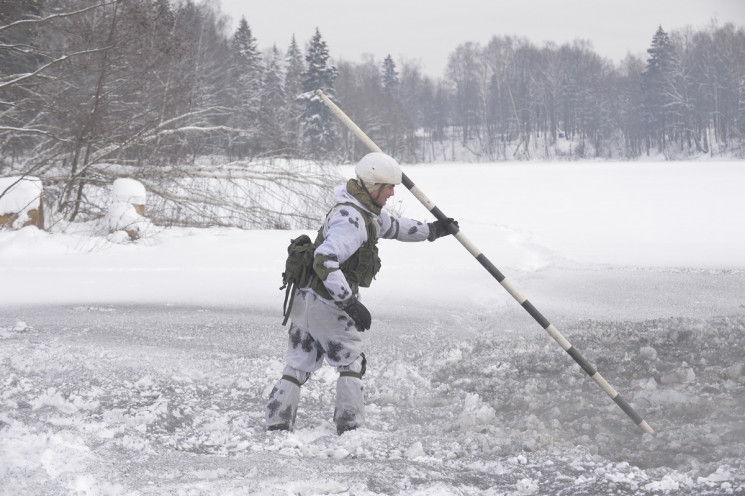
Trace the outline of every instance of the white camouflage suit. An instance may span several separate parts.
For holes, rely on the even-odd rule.
[[[308,380],[312,372],[321,368],[324,359],[340,373],[337,383],[334,419],[339,433],[361,426],[364,422],[364,393],[361,377],[364,373],[365,365],[363,334],[357,330],[352,319],[336,304],[352,296],[353,291],[341,270],[333,270],[323,283],[333,300],[327,300],[310,288],[297,289],[290,313],[289,342],[285,357],[286,364],[282,377],[271,391],[266,410],[266,423],[269,428],[293,429],[300,396],[300,386]],[[337,205],[328,213],[323,225],[324,242],[315,250],[315,256],[326,255],[324,266],[329,269],[336,269],[367,241],[368,229],[360,211],[343,203],[353,203],[370,213],[378,238],[393,239],[410,242],[427,240],[430,234],[430,225],[407,218],[394,218],[371,205],[357,198],[362,197],[354,180],[350,180],[346,185],[339,185],[334,190],[334,199]],[[350,193],[350,188],[357,196]]]

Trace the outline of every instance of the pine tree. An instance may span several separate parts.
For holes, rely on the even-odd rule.
[[[287,143],[289,147],[296,149],[300,146],[300,127],[299,120],[305,106],[304,101],[297,101],[303,92],[303,75],[306,69],[301,50],[298,46],[294,35],[293,35],[285,57],[285,63],[286,67],[284,83],[285,93],[287,99],[285,105],[287,110],[286,115],[286,124],[285,128]]]
[[[257,131],[261,101],[261,80],[263,71],[260,54],[257,48],[257,43],[244,16],[239,22],[238,28],[232,39],[234,81],[236,82],[235,103],[237,110],[234,126],[253,131]],[[256,145],[255,140],[247,146],[238,151],[239,155],[244,155],[250,152]]]
[[[405,153],[405,129],[407,125],[407,120],[400,99],[400,84],[395,63],[389,54],[384,60],[380,79],[382,84],[383,104],[381,120],[384,130],[383,137],[385,149],[397,156],[403,156]]]
[[[285,57],[286,72],[285,73],[285,87],[289,100],[294,101],[303,91],[303,75],[306,70],[301,51],[297,44],[295,36],[293,35]]]
[[[399,82],[398,73],[396,69],[396,66],[390,54],[384,59],[383,66],[383,70],[382,81],[385,92],[389,95],[396,96],[399,88]]]
[[[649,153],[653,140],[657,141],[659,148],[664,149],[668,141],[674,137],[673,128],[679,102],[678,95],[680,68],[674,48],[667,34],[660,25],[652,40],[652,46],[646,51],[649,55],[646,68],[643,74],[644,106],[647,137],[647,152]]]
[[[745,77],[743,77],[740,82],[738,89],[738,109],[736,119],[736,128],[739,132],[741,136],[745,136]]]
[[[329,65],[329,52],[326,44],[317,28],[309,46],[306,56],[308,67],[304,74],[303,85],[303,98],[307,104],[300,120],[301,122],[303,147],[310,156],[316,159],[327,157],[335,147],[337,138],[335,133],[333,116],[320,98],[315,95],[316,89],[320,89],[332,100],[334,96],[334,85],[337,75],[337,70],[335,66]]]
[[[280,61],[281,55],[275,44],[266,62],[263,80],[261,103],[259,117],[261,133],[264,138],[264,149],[275,151],[286,148],[286,133],[284,129],[286,105],[286,98]]]

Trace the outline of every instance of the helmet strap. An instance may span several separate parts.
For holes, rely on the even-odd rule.
[[[373,191],[379,189],[384,185],[382,184],[376,183],[377,188],[373,188],[371,192],[371,190],[372,189],[368,188],[364,181],[358,177],[357,181],[365,192],[369,195],[371,195]]]

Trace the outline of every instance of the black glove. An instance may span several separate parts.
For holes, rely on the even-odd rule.
[[[358,331],[363,332],[366,330],[370,329],[371,323],[371,315],[367,308],[355,297],[352,297],[339,303],[340,308],[346,312],[353,321]]]
[[[434,241],[434,240],[446,235],[451,234],[449,227],[452,223],[456,226],[456,232],[458,227],[458,222],[452,218],[448,218],[444,220],[438,220],[432,223],[428,224],[430,231],[428,238],[429,241]]]

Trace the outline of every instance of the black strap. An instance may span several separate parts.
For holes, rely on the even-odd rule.
[[[362,361],[362,366],[360,372],[346,371],[340,372],[340,377],[352,377],[360,379],[365,375],[366,371],[366,364],[367,362],[364,353],[361,353]]]
[[[283,307],[283,313],[284,319],[282,323],[283,326],[287,324],[294,299],[295,293],[294,288],[295,290],[295,284],[293,283],[287,286]],[[289,303],[287,302],[289,297]]]
[[[283,375],[281,379],[286,380],[295,384],[299,387],[303,386],[302,385],[302,384],[298,379],[293,376],[287,375]]]
[[[340,372],[340,377],[354,377],[360,379],[362,378],[362,374],[360,373],[350,371]]]

